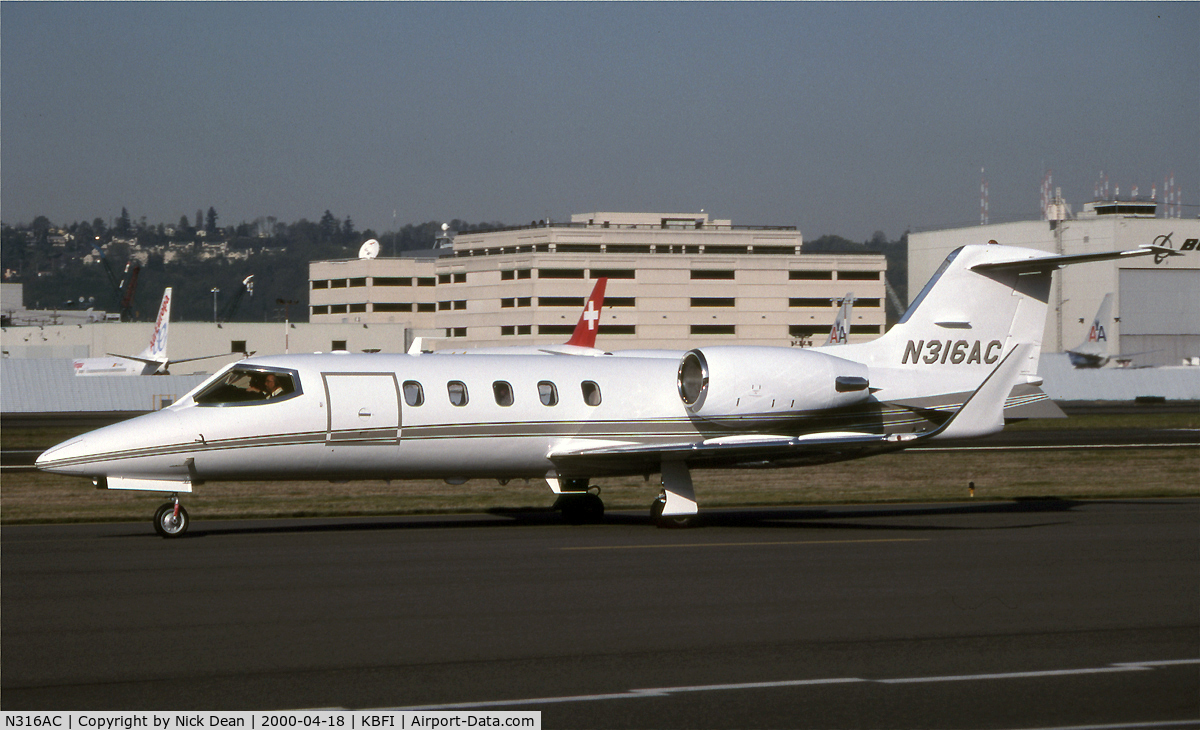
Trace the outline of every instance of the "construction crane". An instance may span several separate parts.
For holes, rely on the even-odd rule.
[[[253,295],[253,281],[254,275],[250,275],[241,281],[241,285],[235,294],[225,306],[221,312],[218,321],[227,322],[235,315],[244,295]]]
[[[140,270],[140,266],[134,264],[132,260],[127,262],[121,280],[117,278],[105,253],[94,241],[92,245],[99,255],[117,300],[121,321],[128,321],[131,315],[133,298],[135,293]]]

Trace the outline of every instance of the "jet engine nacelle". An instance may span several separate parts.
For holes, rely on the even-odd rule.
[[[678,368],[678,387],[680,396],[690,413],[705,418],[763,416],[841,407],[865,400],[869,395],[868,366],[809,349],[786,350],[773,347],[730,346],[694,349],[683,355]]]

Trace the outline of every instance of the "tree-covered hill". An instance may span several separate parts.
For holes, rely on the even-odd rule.
[[[362,242],[373,237],[381,243],[381,256],[399,255],[405,251],[432,248],[443,223],[436,221],[406,225],[399,230],[383,233],[357,230],[350,218],[338,219],[329,210],[317,221],[279,222],[271,218],[221,228],[217,212],[211,208],[170,226],[133,220],[125,209],[110,225],[101,218],[59,226],[41,215],[29,224],[0,225],[0,245],[4,282],[23,282],[28,309],[85,308],[116,312],[121,310],[117,286],[126,278],[126,265],[140,265],[136,293],[127,319],[134,321],[153,321],[164,287],[174,287],[173,319],[179,321],[213,321],[215,287],[217,316],[222,320],[256,322],[284,320],[285,309],[278,301],[294,301],[288,313],[294,319],[306,318],[309,261],[354,258]],[[887,283],[902,301],[906,299],[907,233],[898,241],[890,241],[880,231],[863,244],[828,235],[804,243],[805,253],[881,253],[887,257]],[[459,232],[504,227],[501,222],[471,223],[456,219],[447,223]],[[253,295],[241,297],[236,312],[227,312],[247,276],[254,274]],[[895,321],[899,313],[889,300],[888,321]]]
[[[233,321],[283,321],[286,312],[277,300],[307,303],[308,262],[355,257],[363,240],[378,238],[384,256],[432,247],[443,223],[436,221],[407,225],[399,230],[379,235],[370,230],[357,231],[350,219],[338,220],[328,210],[317,223],[305,219],[289,224],[267,219],[220,229],[215,211],[211,207],[206,217],[198,210],[194,227],[186,217],[171,227],[131,221],[124,210],[111,227],[101,219],[58,226],[41,215],[28,225],[0,226],[0,250],[5,282],[19,282],[25,285],[25,305],[32,309],[70,308],[120,311],[120,296],[115,285],[125,280],[127,263],[141,267],[129,318],[134,321],[153,320],[164,288],[174,287],[173,319],[180,321],[212,321],[215,287],[217,313],[222,316],[247,276],[254,274],[253,294],[241,298],[237,310],[227,318]],[[449,226],[460,231],[497,227],[498,223],[472,224],[454,219]],[[290,317],[306,317],[303,307],[291,306]]]

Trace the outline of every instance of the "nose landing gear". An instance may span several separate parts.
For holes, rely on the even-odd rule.
[[[161,537],[168,538],[181,536],[187,529],[189,522],[187,511],[179,502],[177,495],[172,495],[171,501],[163,504],[155,511],[154,522],[155,530]]]

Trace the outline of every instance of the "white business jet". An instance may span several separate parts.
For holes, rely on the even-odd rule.
[[[876,341],[812,349],[735,346],[700,347],[675,358],[557,357],[518,354],[438,356],[339,353],[253,357],[227,367],[168,408],[86,434],[48,449],[36,462],[44,471],[90,477],[99,488],[160,491],[173,496],[156,513],[153,524],[164,537],[184,534],[190,519],[177,497],[211,480],[246,480],[442,478],[454,484],[470,478],[545,478],[571,521],[600,516],[604,507],[588,480],[600,476],[661,474],[662,491],[651,512],[660,524],[687,523],[699,510],[690,474],[695,468],[780,467],[833,462],[898,450],[933,439],[976,437],[1002,430],[1006,398],[1016,385],[1040,383],[1036,375],[1052,271],[1064,265],[1159,253],[1160,249],[1063,256],[991,244],[966,246],[951,253],[896,325]]]
[[[149,344],[142,352],[135,356],[116,355],[109,352],[107,357],[82,358],[73,361],[73,368],[76,376],[130,376],[151,375],[168,372],[171,364],[221,357],[229,353],[181,359],[169,359],[167,350],[172,291],[171,286],[165,289]]]

